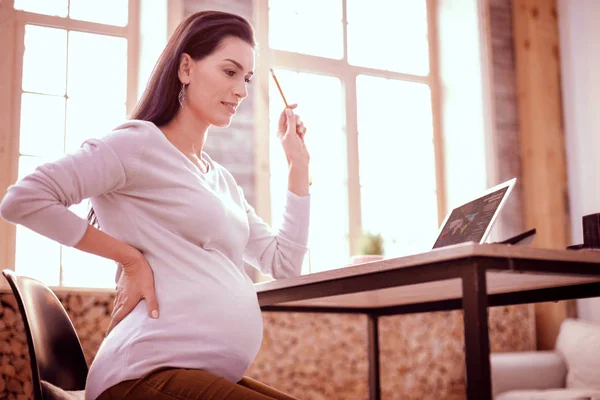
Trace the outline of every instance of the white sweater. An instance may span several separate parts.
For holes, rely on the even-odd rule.
[[[207,370],[235,382],[241,378],[259,351],[262,338],[262,317],[253,283],[244,271],[244,260],[277,279],[299,275],[308,240],[309,196],[301,197],[288,191],[282,227],[274,232],[257,216],[230,173],[203,153],[201,157],[209,163],[209,172],[204,174],[178,150],[174,147],[153,123],[142,121],[129,121],[104,138],[87,140],[78,151],[40,167],[33,173],[9,188],[0,206],[0,216],[11,222],[21,224],[64,245],[72,246],[78,243],[87,229],[88,222],[68,210],[69,206],[90,197],[103,231],[139,249],[145,256],[153,270],[160,317],[156,320],[149,317],[146,302],[142,302],[114,328],[102,344],[91,366],[86,387],[86,400],[96,399],[104,390],[124,380],[136,379],[157,368],[165,366]]]

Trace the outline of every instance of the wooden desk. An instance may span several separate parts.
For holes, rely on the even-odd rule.
[[[539,249],[515,246],[467,243],[412,256],[390,259],[282,280],[255,284],[262,311],[346,313],[363,313],[368,316],[369,330],[369,400],[380,399],[378,317],[398,314],[463,309],[464,314],[467,392],[467,399],[492,399],[487,307],[600,296],[600,252]]]

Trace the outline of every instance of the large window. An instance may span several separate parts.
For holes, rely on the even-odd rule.
[[[264,86],[268,68],[274,68],[288,103],[299,103],[297,111],[309,129],[306,140],[311,156],[311,197],[312,207],[309,252],[303,272],[317,272],[347,265],[350,256],[356,252],[359,238],[363,232],[382,233],[386,256],[399,256],[430,249],[443,208],[440,145],[435,109],[437,90],[436,82],[433,3],[426,0],[302,0],[258,0],[257,32],[260,48],[257,67]],[[268,100],[259,96],[259,111],[269,115],[256,120],[269,125],[269,139],[260,135],[258,154],[268,154],[269,168],[258,178],[259,194],[268,186],[270,198],[259,198],[258,208],[269,217],[275,226],[280,222],[286,185],[285,160],[274,131],[278,117],[284,105],[273,81],[268,82]]]
[[[14,0],[16,31],[14,47],[17,51],[17,77],[20,82],[16,85],[15,102],[19,116],[17,125],[18,137],[18,179],[28,174],[45,161],[52,160],[77,149],[85,139],[104,135],[125,119],[127,113],[136,99],[135,60],[137,0],[90,1],[86,0]],[[36,278],[51,286],[98,287],[114,287],[114,262],[61,245],[18,225],[16,229],[15,268],[17,272]],[[86,200],[70,208],[82,217],[86,217],[90,203]]]

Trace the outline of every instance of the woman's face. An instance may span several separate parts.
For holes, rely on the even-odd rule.
[[[250,44],[236,37],[226,37],[212,54],[198,61],[194,61],[186,53],[182,57],[179,73],[181,82],[188,84],[186,91],[186,101],[183,107],[188,107],[195,117],[211,125],[222,127],[227,127],[241,102],[248,94],[248,86],[253,75],[254,65],[254,50]]]

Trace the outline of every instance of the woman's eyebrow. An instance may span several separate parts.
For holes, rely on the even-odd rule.
[[[232,59],[224,59],[224,61],[228,61],[234,64],[238,68],[243,71],[244,69],[242,65],[238,62]],[[252,71],[248,72],[248,75],[254,75],[254,73],[255,72]]]

